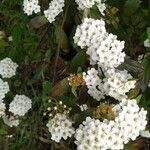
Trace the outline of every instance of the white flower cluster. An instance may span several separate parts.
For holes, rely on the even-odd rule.
[[[5,97],[5,93],[6,95],[9,91],[9,86],[7,82],[6,82],[1,79],[0,80],[0,101]]]
[[[59,141],[63,138],[65,140],[69,137],[71,137],[74,133],[75,132],[73,127],[72,126],[72,122],[68,119],[66,115],[64,114],[57,113],[52,120],[51,118],[47,124],[47,128],[48,126],[49,131],[51,134],[51,139],[55,141],[56,142],[61,142]]]
[[[149,39],[146,39],[144,42],[144,46],[148,48],[150,47],[150,43]]]
[[[40,12],[40,9],[39,0],[24,0],[23,3],[23,7],[24,13],[26,13],[28,15],[33,15],[31,14],[36,13]]]
[[[107,72],[105,74],[105,78],[103,79],[104,85],[103,87],[106,94],[107,95],[108,95],[118,100],[122,99],[123,98],[127,98],[127,97],[126,93],[130,91],[130,89],[136,88],[135,87],[136,80],[133,80],[133,77],[125,70],[121,71],[116,69],[109,69],[111,70],[107,70]]]
[[[99,76],[99,74],[97,70],[93,68],[91,68],[91,69],[87,71],[87,75],[86,73],[83,73],[83,79],[85,80],[86,84],[86,85],[88,88],[88,94],[98,101],[99,101],[104,98],[104,94],[105,94],[102,81]]]
[[[97,119],[93,119],[89,117],[87,117],[85,122],[84,120],[83,122],[76,131],[75,136],[76,141],[75,142],[77,145],[77,150],[105,150],[109,149],[114,150],[123,149],[123,141],[120,133],[117,126],[115,128],[115,123],[114,121],[106,122],[108,121],[101,122]]]
[[[24,95],[17,95],[13,98],[15,99],[10,103],[9,107],[9,111],[12,112],[16,117],[16,115],[23,116],[27,113],[30,108],[31,110],[31,106],[32,102],[31,99],[30,99]]]
[[[118,115],[115,119],[114,121],[109,121],[105,119],[102,123],[99,119],[93,119],[89,117],[86,118],[86,121],[83,121],[83,122],[76,131],[75,136],[76,141],[75,142],[77,145],[77,150],[105,150],[109,149],[114,150],[124,149],[123,148],[124,146],[130,139],[135,140],[136,137],[139,136],[140,132],[145,129],[146,123],[147,125],[146,118],[146,113],[147,113],[143,108],[140,110],[136,102],[136,100],[123,100],[120,104],[115,106],[114,109]]]
[[[117,40],[117,36],[107,32],[105,27],[105,23],[102,19],[100,20],[97,19],[97,20],[89,18],[85,18],[82,24],[77,26],[76,32],[74,38],[74,42],[79,46],[82,48],[88,47],[87,48],[87,54],[89,55],[90,59],[90,63],[93,65],[97,64],[105,70],[109,68],[115,68],[119,66],[122,62],[124,62],[125,53],[123,52],[122,51],[124,47],[124,41],[121,41]]]
[[[83,10],[87,8],[92,8],[95,4],[97,6],[102,15],[104,15],[104,11],[106,8],[105,3],[103,3],[107,0],[75,0],[78,5],[78,9],[81,10]]]
[[[110,96],[118,100],[120,100],[123,98],[127,98],[127,97],[126,93],[130,91],[129,90],[134,88],[135,86],[136,81],[131,79],[133,79],[133,77],[125,70],[121,71],[116,69],[110,69],[105,72],[105,77],[104,79],[100,79],[100,75],[99,71],[93,68],[92,68],[86,72],[88,73],[83,73],[83,77],[86,83],[86,85],[88,89],[88,94],[98,101],[105,98],[104,95]]]
[[[96,40],[97,41],[97,43],[99,38],[103,38],[105,36],[106,32],[105,23],[102,19],[98,20],[97,18],[97,20],[90,18],[84,18],[82,24],[77,26],[76,32],[74,38],[73,36],[74,40],[74,44],[75,43],[82,48],[89,47],[94,44],[96,44]]]
[[[147,124],[146,118],[147,112],[142,108],[140,109],[138,105],[136,100],[131,100],[123,99],[121,103],[115,106],[114,109],[117,113],[119,115],[115,118],[115,122],[117,123],[124,138],[124,143],[127,143],[131,138],[131,140],[135,140],[140,134],[140,132],[144,130]]]
[[[63,11],[63,8],[65,4],[65,1],[63,0],[52,0],[50,4],[49,3],[49,8],[46,10],[44,12],[45,17],[47,18],[50,23],[53,23],[51,22],[55,21],[56,16]]]
[[[10,58],[6,58],[0,61],[0,75],[4,78],[10,78],[16,74],[16,70],[18,66],[17,64],[13,62]]]
[[[6,107],[4,101],[5,95],[10,91],[8,83],[0,78],[0,117],[2,117],[5,124],[6,124],[11,127],[13,126],[17,126],[19,124],[19,120],[17,119],[17,115],[21,116],[25,115],[25,114],[31,107],[31,100],[27,97],[23,95],[17,95],[15,96],[13,101],[9,104],[9,112],[11,112],[14,114],[8,116],[6,113]],[[17,64],[13,62],[10,58],[6,58],[0,61],[0,75],[4,78],[10,78],[16,74],[16,70],[18,66]]]
[[[13,116],[8,116],[4,115],[3,118],[4,123],[10,127],[17,126],[19,125],[19,120]]]

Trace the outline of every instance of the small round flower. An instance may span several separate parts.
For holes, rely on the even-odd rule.
[[[16,74],[16,70],[18,66],[17,64],[13,62],[10,58],[6,58],[0,61],[0,75],[4,78],[10,78]]]
[[[39,1],[37,0],[24,0],[23,3],[23,7],[24,13],[26,13],[28,15],[33,15],[31,14],[36,13],[40,12],[40,8]]]
[[[48,21],[51,23],[54,21],[55,21],[56,16],[58,16],[60,12],[61,13],[63,10],[64,5],[65,7],[65,1],[63,0],[52,0],[49,5],[49,8],[48,9],[44,11],[44,14]]]
[[[2,100],[9,91],[9,86],[7,82],[6,81],[4,82],[1,78],[0,81],[0,102]]]
[[[144,42],[144,46],[149,48],[150,47],[150,43],[149,39],[146,39]]]
[[[50,119],[48,123],[47,124],[48,129],[51,134],[51,139],[56,142],[58,143],[63,138],[65,140],[67,140],[67,138],[72,136],[74,133],[74,128],[72,126],[72,121],[69,120],[65,114],[62,114],[58,113],[53,117],[55,118]]]
[[[17,126],[19,125],[19,121],[16,117],[12,116],[8,116],[4,115],[3,118],[4,123],[10,127]]]
[[[29,109],[31,109],[32,102],[31,99],[30,99],[24,95],[17,95],[13,98],[15,99],[10,103],[9,107],[9,111],[13,113],[15,115],[23,116],[27,113]]]

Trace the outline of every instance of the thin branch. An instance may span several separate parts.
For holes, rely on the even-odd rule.
[[[52,81],[53,85],[55,83],[57,68],[58,62],[60,51],[61,42],[62,38],[61,34],[62,34],[64,24],[66,20],[68,10],[68,6],[67,5],[65,12],[63,20],[61,26],[60,31],[60,35],[58,40],[58,44],[55,57],[55,61],[53,75],[53,83]]]

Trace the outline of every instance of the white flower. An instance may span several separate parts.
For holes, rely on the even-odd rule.
[[[85,52],[89,55],[90,59],[90,64],[93,65],[97,64],[105,70],[109,69],[110,68],[115,68],[119,66],[120,64],[124,62],[125,53],[123,51],[122,53],[124,46],[125,43],[126,42],[117,40],[117,36],[110,33],[110,34],[106,32],[105,23],[102,19],[100,20],[97,19],[97,20],[89,18],[85,18],[82,23],[82,24],[77,26],[76,32],[74,38],[74,43],[75,43],[82,48],[82,49],[87,47],[87,52]]]
[[[96,40],[99,38],[101,38],[106,34],[105,23],[102,19],[100,20],[97,19],[97,20],[90,18],[84,18],[82,24],[77,26],[76,32],[74,38],[73,36],[74,40],[74,44],[75,43],[82,48],[88,47],[96,43]]]
[[[9,36],[8,39],[8,41],[11,41],[9,42],[13,41],[13,37],[11,36]]]
[[[53,23],[51,22],[55,21],[56,16],[58,16],[60,12],[61,13],[63,10],[63,8],[65,4],[65,1],[63,0],[52,0],[49,5],[49,8],[46,10],[44,12],[45,17],[47,18],[50,23]]]
[[[123,141],[119,132],[119,128],[115,127],[115,122],[113,121],[107,122],[109,121],[100,122],[99,120],[90,118],[91,117],[87,117],[85,122],[84,120],[83,122],[76,131],[75,136],[76,141],[75,142],[77,145],[77,150],[98,150],[104,150],[111,149],[113,150],[118,149],[122,149],[123,147]]]
[[[88,109],[88,106],[85,104],[83,104],[79,106],[82,112],[83,111],[84,111]]]
[[[138,56],[138,62],[141,63],[142,63],[142,61],[144,57],[144,55],[142,54]]]
[[[13,116],[3,116],[3,120],[5,124],[11,127],[16,126],[20,125],[19,124],[19,120]]]
[[[23,3],[23,7],[24,13],[26,13],[28,15],[33,15],[31,14],[36,13],[40,12],[40,8],[39,1],[37,0],[24,0]]]
[[[142,131],[140,134],[142,137],[150,138],[150,132],[147,130]]]
[[[24,116],[25,114],[26,113],[27,113],[29,109],[31,109],[32,102],[31,99],[30,99],[24,95],[17,95],[13,98],[15,99],[10,103],[9,107],[9,111],[13,113],[15,115]]]
[[[104,15],[104,11],[106,8],[105,3],[103,3],[107,0],[75,0],[78,5],[78,9],[81,10],[87,9],[88,8],[92,8],[95,4],[97,6],[102,15]]]
[[[150,87],[150,83],[149,82],[148,87]]]
[[[102,15],[105,15],[104,10],[105,12],[106,7],[105,3],[99,3],[97,6],[99,10]]]
[[[0,61],[0,75],[4,78],[10,78],[16,74],[16,70],[18,66],[17,64],[13,62],[10,58],[6,58]]]
[[[150,43],[149,39],[146,39],[144,42],[144,46],[146,47],[150,47]]]
[[[5,97],[5,93],[6,95],[9,91],[9,86],[7,82],[4,82],[1,78],[0,80],[0,101]]]
[[[78,129],[76,130],[75,135],[75,139],[76,139],[75,143],[77,146],[77,150],[102,150],[108,150],[106,149],[116,150],[123,149],[124,145],[125,144],[129,142],[131,140],[135,140],[143,130],[144,130],[147,123],[146,118],[146,116],[147,112],[142,108],[141,110],[138,106],[136,100],[133,100],[123,99],[121,103],[115,106],[114,107],[113,109],[116,113],[116,117],[114,121],[110,121],[106,119],[102,121],[88,117],[86,119],[82,124],[80,124]]]
[[[119,111],[117,118],[116,116],[115,120],[121,130],[123,136],[125,140],[124,143],[127,143],[131,138],[131,140],[135,140],[140,134],[140,132],[144,130],[146,126],[147,122],[146,119],[147,111],[146,111],[142,108],[141,110],[137,104],[136,100],[132,99],[134,100],[123,99],[121,103],[120,103],[118,108],[117,104],[114,108],[118,113]],[[116,109],[117,106],[117,111]]]
[[[105,92],[104,92],[102,80],[100,78],[97,70],[93,68],[92,68],[86,72],[88,73],[86,74],[87,73],[83,73],[83,79],[85,80],[87,88],[88,88],[88,94],[98,101],[101,101],[99,100],[104,99]]]
[[[0,117],[1,117],[5,115],[5,109],[6,109],[5,105],[1,99],[0,101]]]
[[[56,142],[61,142],[59,141],[63,138],[65,140],[67,140],[67,138],[72,136],[74,133],[74,128],[72,126],[72,122],[68,119],[66,115],[64,114],[57,113],[52,120],[51,118],[47,124],[48,129],[51,134],[51,139]]]
[[[126,93],[130,91],[131,88],[132,90],[135,86],[136,81],[132,79],[134,78],[125,70],[121,71],[116,69],[109,69],[111,70],[107,70],[107,72],[105,74],[105,79],[103,79],[104,84],[104,88],[106,95],[108,95],[118,100],[121,100],[123,98],[127,98],[127,97]]]

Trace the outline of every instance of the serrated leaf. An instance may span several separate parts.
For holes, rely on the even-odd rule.
[[[123,13],[124,11],[124,15],[129,16],[133,15],[137,10],[140,6],[140,0],[127,0],[125,3]]]

